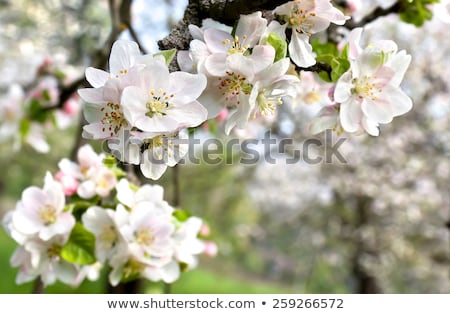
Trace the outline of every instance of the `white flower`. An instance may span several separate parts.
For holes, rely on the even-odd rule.
[[[362,128],[368,133],[374,136],[378,136],[379,132],[378,128],[379,124],[390,123],[394,117],[402,115],[409,111],[412,107],[412,101],[400,88],[400,84],[411,60],[411,56],[404,51],[397,52],[397,45],[391,41],[381,41],[370,45],[357,55],[356,59],[351,61],[351,67],[349,71],[343,74],[337,83],[334,95],[335,101],[340,103],[340,122],[344,130],[348,132],[355,132]]]
[[[136,42],[125,40],[116,40],[112,47],[109,62],[110,73],[105,71],[90,67],[86,69],[85,73],[87,81],[95,88],[103,87],[110,78],[116,78],[122,80],[127,80],[129,76],[127,76],[129,70],[134,66],[139,65],[143,65],[154,57],[147,55],[142,56]]]
[[[339,121],[339,105],[333,104],[335,105],[331,105],[323,107],[311,121],[309,127],[311,134],[318,134],[328,129],[331,129],[335,131],[339,134],[343,131]]]
[[[99,167],[95,172],[91,173],[88,179],[81,183],[78,187],[77,192],[79,196],[85,199],[89,199],[97,195],[103,197],[107,197],[114,188],[116,184],[117,180],[115,173],[106,167]]]
[[[12,217],[12,225],[14,229],[23,234],[29,236],[36,236],[45,241],[57,235],[68,235],[71,231],[75,223],[74,217],[69,212],[64,212],[65,196],[62,187],[58,182],[54,181],[50,173],[46,174],[44,188],[40,189],[36,187],[28,187],[22,194],[22,199],[17,205],[16,209]]]
[[[309,37],[313,34],[320,32],[328,28],[331,22],[342,26],[349,17],[344,16],[341,11],[332,6],[329,0],[297,0],[295,1],[290,1],[274,9],[274,13],[283,17],[289,28],[292,28],[292,36],[288,47],[290,56],[296,65],[303,67],[309,67],[316,63],[314,55],[312,51],[312,47],[309,43]]]
[[[165,215],[161,215],[159,210],[154,207],[152,203],[148,202],[141,202],[135,206],[129,214],[128,222],[120,226],[120,231],[124,238],[128,243],[129,252],[136,260],[146,264],[158,267],[165,265],[173,254],[174,247],[171,237],[174,231],[174,226]]]
[[[180,262],[187,264],[191,269],[197,265],[197,260],[195,256],[204,252],[205,248],[204,242],[198,239],[198,235],[202,226],[202,220],[196,217],[191,217],[178,228],[173,236],[175,244],[175,259]]]
[[[43,241],[39,239],[35,239],[28,241],[22,246],[16,249],[11,259],[11,265],[14,267],[20,267],[16,282],[19,284],[33,280],[39,276],[45,286],[53,284],[58,280],[66,284],[73,285],[77,285],[78,268],[74,265],[67,262],[60,257],[60,252],[68,237],[60,236],[55,236],[47,241]]]
[[[154,59],[144,68],[139,71],[139,86],[130,86],[125,88],[122,94],[121,103],[123,107],[123,111],[126,119],[131,122],[131,125],[145,132],[172,132],[184,128],[197,126],[206,120],[207,112],[205,108],[196,100],[205,88],[206,84],[206,79],[203,75],[180,72],[174,72],[170,73],[166,64],[156,59]]]
[[[17,84],[13,84],[8,88],[8,93],[4,96],[0,98],[0,141],[8,139],[12,137],[17,136],[19,129],[19,123],[23,116],[23,108],[22,104],[24,97],[24,93],[21,87]]]
[[[125,119],[120,102],[122,91],[124,87],[119,79],[112,78],[107,81],[104,86],[97,88],[88,88],[77,90],[80,96],[86,103],[83,110],[85,118],[89,124],[83,127],[83,135],[85,138],[102,139],[113,137],[118,134],[121,130],[130,128],[129,122]]]
[[[103,263],[114,255],[119,254],[126,244],[118,229],[118,227],[115,220],[116,212],[110,209],[106,209],[96,206],[91,207],[83,214],[82,219],[84,227],[94,234],[96,239],[95,248],[95,254],[99,262]],[[118,215],[121,215],[120,211],[125,209],[118,208]]]
[[[117,199],[123,204],[130,208],[134,208],[138,204],[142,202],[149,202],[153,204],[154,208],[159,210],[161,214],[170,217],[174,210],[163,198],[164,191],[162,186],[158,185],[154,185],[146,184],[138,188],[132,188],[129,181],[126,179],[121,179],[116,187],[117,193]]]

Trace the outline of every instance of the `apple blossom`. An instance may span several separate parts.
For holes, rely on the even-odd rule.
[[[12,226],[19,232],[30,237],[35,236],[45,241],[57,235],[68,235],[72,229],[75,223],[74,217],[68,212],[64,212],[65,198],[63,190],[60,184],[53,179],[50,173],[46,173],[45,182],[43,189],[32,187],[27,188],[22,194],[22,199],[17,205],[12,217]]]
[[[396,44],[392,41],[385,40],[371,44],[359,53],[355,53],[355,59],[351,59],[351,69],[342,75],[337,82],[334,94],[334,100],[340,104],[340,122],[344,130],[348,132],[355,132],[361,128],[373,136],[378,136],[379,132],[378,128],[379,124],[390,123],[394,117],[404,114],[412,108],[412,101],[400,88],[400,84],[411,60],[411,56],[404,51],[399,52]],[[361,33],[357,28],[356,32]]]
[[[341,11],[332,6],[329,0],[297,0],[290,1],[274,9],[274,13],[282,17],[286,23],[288,28],[292,28],[292,34],[288,48],[290,56],[294,63],[301,67],[309,67],[316,63],[315,57],[312,51],[312,47],[309,43],[309,39],[311,35],[322,31],[328,28],[331,22],[338,25],[343,25],[349,17],[344,16]]]
[[[199,240],[197,237],[202,227],[202,220],[196,217],[190,217],[188,220],[181,224],[177,229],[174,234],[174,239],[175,251],[174,256],[177,261],[187,264],[189,268],[195,267],[197,263],[197,260],[194,255],[200,254],[204,252],[205,248],[203,241]]]

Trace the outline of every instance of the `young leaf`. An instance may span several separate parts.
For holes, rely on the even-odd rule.
[[[83,225],[78,222],[73,229],[70,236],[68,241],[62,248],[61,253],[61,257],[65,260],[71,263],[82,265],[91,264],[95,262],[96,260],[94,253],[95,245],[95,237],[92,233],[85,229]]]
[[[154,54],[152,55],[155,56],[162,55],[165,59],[167,65],[169,65],[172,61],[176,54],[177,50],[175,49],[171,49],[169,50],[164,50]]]
[[[281,36],[275,33],[270,33],[267,39],[267,44],[271,45],[275,50],[275,58],[274,62],[275,62],[286,57],[287,53],[287,45],[286,40],[282,39]]]

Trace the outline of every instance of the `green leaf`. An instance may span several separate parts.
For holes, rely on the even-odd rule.
[[[430,4],[439,2],[439,0],[402,0],[399,12],[400,19],[405,22],[412,24],[418,27],[422,26],[426,20],[431,20],[433,15],[431,11],[428,6]]]
[[[344,59],[348,59],[349,44],[346,44],[340,54],[340,58]]]
[[[336,82],[350,67],[350,62],[346,59],[339,58],[335,58],[332,63],[331,65],[332,67],[331,78],[333,82]]]
[[[169,65],[172,61],[176,54],[177,50],[176,49],[172,49],[170,50],[164,50],[154,54],[152,55],[155,56],[162,55],[165,59],[167,65]]]
[[[81,223],[76,223],[72,231],[68,241],[62,248],[61,253],[61,257],[65,260],[71,263],[82,265],[91,264],[97,261],[94,254],[95,246],[95,237],[92,233],[85,229]]]
[[[274,62],[275,62],[282,59],[286,57],[287,53],[287,42],[279,35],[275,33],[270,33],[268,37],[267,38],[267,44],[271,45],[275,50],[275,58]]]
[[[31,126],[30,121],[27,119],[22,119],[20,122],[19,129],[21,138],[24,139],[28,134],[30,130]]]
[[[184,210],[178,209],[173,212],[173,216],[180,222],[184,222],[188,220],[191,216],[191,214]]]
[[[48,114],[50,111],[44,109],[41,104],[37,99],[32,99],[29,104],[29,110],[28,115],[30,119],[31,120],[39,122],[44,122],[47,120]]]

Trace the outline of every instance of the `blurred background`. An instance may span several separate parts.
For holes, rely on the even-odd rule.
[[[413,111],[382,127],[380,137],[349,136],[339,150],[348,162],[311,165],[301,161],[287,165],[285,160],[289,154],[275,154],[276,163],[270,164],[261,160],[253,165],[226,165],[227,161],[239,159],[239,152],[222,156],[223,163],[215,165],[185,165],[180,167],[181,206],[209,223],[212,238],[219,248],[216,258],[202,257],[198,268],[183,275],[172,287],[174,293],[355,293],[365,292],[400,293],[450,293],[450,92],[448,80],[450,76],[450,42],[448,38],[449,17],[441,12],[421,28],[400,22],[397,16],[383,17],[367,26],[363,39],[365,44],[376,39],[391,39],[413,56],[412,62],[402,86],[414,102]],[[107,38],[111,25],[107,1],[74,0],[58,1],[0,0],[0,97],[3,108],[0,113],[0,216],[14,208],[24,189],[33,184],[41,187],[46,170],[56,173],[59,159],[69,156],[77,143],[78,123],[77,110],[64,107],[57,128],[44,128],[37,133],[43,136],[27,140],[30,144],[19,147],[10,133],[5,102],[11,86],[18,83],[26,91],[40,85],[56,86],[62,82],[70,83],[83,77],[85,68],[92,63],[92,54]],[[131,10],[133,26],[145,49],[152,52],[157,51],[156,41],[164,37],[183,14],[187,0],[134,0]],[[271,120],[250,123],[248,129],[233,133],[234,138],[262,137],[269,128],[279,138],[292,137],[299,146],[308,137],[308,121],[320,108],[321,86],[306,92],[305,99],[315,95],[315,101],[304,104],[280,106],[278,115]],[[15,282],[16,271],[8,262],[17,244],[0,228],[0,293],[31,293],[32,284],[17,286]],[[75,289],[59,284],[46,288],[47,293],[102,293],[107,283],[104,278],[96,283],[87,282]],[[170,202],[173,196],[172,176],[174,170],[170,169],[159,183],[166,187],[166,199]],[[61,75],[60,81],[50,82],[42,75],[43,67]],[[149,283],[145,285],[145,292],[161,292],[162,284]],[[50,151],[44,155],[29,146],[39,143],[38,150],[45,151],[41,138],[46,138]],[[224,135],[215,135],[206,128],[198,133],[199,137],[217,136],[226,142]],[[126,30],[120,38],[132,38]],[[100,151],[100,143],[92,143]],[[304,79],[315,80],[305,74]]]

